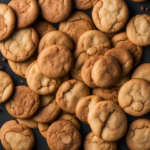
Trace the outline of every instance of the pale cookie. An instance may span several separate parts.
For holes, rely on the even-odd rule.
[[[2,71],[0,71],[0,103],[2,103],[8,100],[12,94],[14,89],[14,86],[13,81],[10,76],[6,73]]]
[[[51,45],[57,44],[59,45],[63,45],[67,47],[68,49],[73,50],[73,44],[71,40],[68,35],[60,31],[52,31],[43,36],[39,43],[38,49],[38,53],[40,53],[42,50]]]
[[[134,116],[142,116],[146,114],[150,111],[150,84],[146,80],[140,79],[131,79],[123,85],[119,91],[118,98],[118,102],[121,108],[128,114]]]
[[[136,45],[142,46],[146,46],[150,45],[150,30],[149,26],[150,22],[150,16],[146,14],[139,14],[141,15],[137,15],[131,18],[128,23],[126,29],[127,36],[130,41]]]
[[[74,48],[75,49],[79,38],[83,33],[89,30],[94,30],[95,28],[95,27],[92,20],[91,19],[86,13],[79,11],[75,11],[67,20],[60,23],[59,27],[59,31],[61,31],[65,33],[70,37],[73,42]]]
[[[46,139],[47,139],[47,143],[50,149],[53,150],[79,150],[79,149],[81,145],[81,135],[76,127],[69,121],[64,120],[61,120],[54,122],[49,128],[47,132]]]
[[[87,124],[88,124],[87,118],[90,110],[95,106],[98,102],[103,101],[103,100],[104,99],[99,96],[93,95],[89,95],[91,96],[88,96],[84,98],[77,103],[76,110],[76,114],[78,119]]]
[[[114,48],[112,49],[111,49],[104,54],[107,56],[111,56],[113,57],[120,63],[121,67],[121,77],[123,77],[127,75],[129,73],[133,66],[133,58],[129,52],[128,50],[121,48]]]
[[[93,132],[91,132],[85,137],[84,144],[84,150],[117,150],[117,143],[115,142],[109,142],[105,141],[102,139],[96,136],[95,136]]]
[[[20,62],[24,61],[28,59],[33,55],[37,48],[39,39],[37,34],[35,30],[34,29],[30,27],[31,28],[27,28],[15,30],[11,36],[5,40],[1,42],[0,41],[0,46],[1,52],[5,58],[6,58],[11,61]]]
[[[26,72],[26,75],[27,83],[31,90],[32,90],[36,93],[42,95],[46,95],[56,92],[59,87],[62,83],[62,79],[49,78],[43,75],[39,69],[36,61],[32,63],[28,68]]]
[[[36,0],[11,0],[8,5],[8,6],[12,8],[13,12],[14,11],[17,18],[17,28],[24,28],[29,26],[33,23],[34,23],[37,18],[38,18],[39,14],[39,8],[38,4]]]
[[[47,131],[49,127],[49,124],[45,123],[46,124],[42,123],[38,123],[38,127],[39,131],[44,138],[46,138]]]
[[[137,65],[140,61],[142,57],[143,53],[143,47],[139,46],[136,45],[131,42],[128,38],[126,34],[126,32],[121,32],[123,33],[120,33],[116,35],[111,39],[112,47],[118,48],[122,48],[128,50],[132,56],[133,58],[133,67]]]
[[[131,77],[132,79],[135,78],[140,78],[145,80],[149,82],[150,82],[150,63],[145,63],[143,64],[142,64],[135,69]]]
[[[116,84],[119,79],[120,79],[121,75],[121,68],[119,62],[114,58],[110,56],[102,56],[104,57],[100,57],[99,60],[97,60],[93,67],[92,71],[91,76],[96,86],[97,85],[99,87],[103,88],[107,88],[111,87],[115,84]]]
[[[105,100],[110,100],[114,102],[118,102],[118,94],[120,87],[114,87],[110,88],[94,88],[92,94],[92,95],[96,95],[101,97]]]
[[[99,0],[99,2],[97,2],[92,11],[92,18],[94,22],[94,23],[99,30],[103,32],[109,33],[113,33],[118,31],[124,27],[127,21],[129,16],[129,12],[128,7],[124,0]]]
[[[4,148],[8,150],[21,150],[25,149],[28,150],[32,150],[34,145],[34,141],[35,141],[33,132],[27,127],[25,125],[17,124],[17,123],[14,119],[13,121],[9,121],[3,124],[1,132],[1,142]]]
[[[71,75],[72,75],[74,79],[81,80],[82,80],[81,75],[81,69],[84,63],[92,56],[99,55],[103,55],[111,48],[111,44],[109,39],[105,34],[100,31],[96,30],[91,30],[82,34],[79,39],[77,45],[77,47],[74,54],[74,63],[73,67],[71,71]]]
[[[150,120],[146,119],[139,119],[134,121],[130,124],[130,125],[127,132],[126,137],[126,142],[128,146],[131,150],[149,150],[150,148],[150,142],[149,144],[150,138]]]
[[[39,95],[35,94],[31,89],[30,91],[30,88],[26,86],[16,86],[14,90],[14,92],[10,99],[6,102],[5,103],[6,110],[7,110],[10,115],[16,118],[20,119],[24,119],[29,118],[35,114],[38,109],[40,105],[40,100]]]
[[[15,27],[16,19],[15,15],[11,8],[5,4],[2,4],[1,2],[0,7],[0,24],[1,22],[0,29],[0,41],[2,41],[9,37],[13,31]]]
[[[58,23],[62,21],[63,21],[68,18],[71,13],[72,9],[72,0],[39,0],[40,12],[41,16],[46,20],[53,23]]]
[[[125,114],[123,110],[115,103],[111,101],[104,101],[97,103],[90,111],[88,117],[88,122],[94,134],[100,138],[106,141],[113,142],[118,140],[123,137],[126,132],[127,128],[127,119]]]
[[[49,23],[45,21],[36,21],[32,26],[37,32],[39,36],[40,39],[46,34],[49,32],[56,30],[57,30],[54,26]]]
[[[71,79],[73,80],[69,80],[63,83],[58,90],[56,96],[56,100],[60,108],[65,111],[69,113],[75,113],[77,103],[82,99],[87,96],[91,94],[90,93],[89,88],[82,82],[77,80]]]
[[[121,78],[120,79],[114,86],[119,87],[120,87],[128,81],[130,80],[130,75],[129,74]]]

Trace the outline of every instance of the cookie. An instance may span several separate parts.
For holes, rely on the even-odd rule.
[[[98,103],[97,103],[90,111],[88,115],[88,122],[94,134],[95,135],[104,140],[109,142],[113,142],[118,140],[123,137],[126,132],[127,128],[127,119],[125,114],[123,110],[115,103],[111,101],[103,101]]]
[[[62,109],[59,115],[59,116],[66,115],[70,115],[74,117],[75,118],[76,118],[76,114],[75,113],[71,113],[73,114],[67,112],[63,110]]]
[[[96,136],[95,136],[93,132],[91,132],[85,137],[84,144],[84,150],[104,150],[102,149],[109,150],[117,150],[117,143],[115,142],[109,142],[105,141],[102,139]]]
[[[43,75],[39,69],[36,61],[34,62],[27,68],[26,75],[27,83],[31,90],[38,94],[42,95],[46,95],[51,94],[57,91],[57,90],[62,83],[62,80],[64,79],[61,79],[49,78]]]
[[[105,34],[100,31],[96,30],[89,30],[91,31],[87,31],[81,35],[78,41],[76,51],[75,49],[74,56],[74,63],[73,67],[71,71],[71,74],[73,78],[78,80],[82,80],[81,75],[81,69],[84,63],[92,56],[99,55],[103,55],[111,48],[111,44],[109,39]]]
[[[135,78],[140,78],[145,80],[149,82],[150,82],[150,63],[145,63],[143,64],[142,64],[135,69],[131,77],[132,79]]]
[[[115,48],[111,49],[107,52],[104,54],[107,56],[111,56],[115,58],[120,64],[121,66],[121,77],[123,77],[127,75],[129,73],[133,66],[133,59],[131,55],[128,50],[121,48]]]
[[[36,31],[38,34],[40,39],[46,34],[49,32],[56,30],[57,30],[54,26],[49,23],[45,21],[36,21],[32,26]]]
[[[38,4],[36,0],[11,0],[8,5],[11,9],[12,7],[13,12],[14,11],[17,18],[17,28],[25,28],[29,26],[33,23],[34,23],[37,18],[38,18],[39,14],[39,8]]]
[[[118,102],[118,94],[120,87],[114,87],[110,88],[94,88],[92,92],[92,95],[96,95],[101,97],[105,100],[110,100],[114,102]]]
[[[150,136],[150,120],[146,119],[139,119],[134,121],[130,124],[130,125],[127,132],[126,137],[126,142],[129,148],[133,150],[146,150],[150,149],[150,142],[149,144]]]
[[[70,37],[73,42],[74,48],[75,49],[79,38],[83,33],[89,30],[94,30],[95,28],[95,27],[92,20],[91,19],[86,13],[80,11],[76,11],[74,12],[73,12],[71,16],[65,21],[61,22],[59,26],[59,31],[61,31],[65,33]]]
[[[87,10],[93,8],[93,6],[99,1],[97,0],[74,0],[74,8],[81,10]]]
[[[11,61],[18,62],[26,61],[28,59],[33,55],[37,48],[39,39],[38,40],[38,36],[36,32],[33,28],[29,27],[31,28],[27,28],[15,30],[11,36],[5,40],[1,42],[0,41],[0,46],[1,52],[5,58]]]
[[[53,23],[58,23],[62,21],[63,21],[68,18],[72,10],[72,0],[56,0],[58,1],[54,0],[39,0],[40,12],[41,16],[46,20]]]
[[[13,81],[10,76],[6,73],[2,71],[0,71],[0,103],[2,103],[8,100],[12,94],[14,89],[14,86]]]
[[[150,30],[149,26],[150,22],[150,16],[146,14],[139,14],[141,15],[137,15],[131,18],[128,23],[126,29],[126,33],[129,40],[136,45],[141,46],[146,46],[150,45],[150,39],[149,41],[150,36],[149,34]]]
[[[123,33],[120,33],[116,35],[111,39],[112,47],[118,48],[122,48],[128,50],[132,56],[133,58],[133,67],[137,65],[140,61],[142,57],[143,53],[143,47],[139,46],[136,45],[131,42],[128,38],[126,34],[126,32],[121,32]]]
[[[63,77],[63,82],[70,80],[70,76],[69,73]]]
[[[150,84],[146,80],[140,79],[131,79],[123,85],[119,91],[118,98],[118,102],[121,108],[128,114],[134,116],[142,116],[146,114],[150,111],[150,94],[149,92],[150,88]]]
[[[39,123],[49,123],[53,121],[59,114],[61,110],[57,103],[56,102],[55,96],[49,103],[49,104],[44,107],[40,108],[34,116],[32,117],[34,121],[38,122]]]
[[[63,45],[67,47],[68,49],[73,50],[73,44],[71,40],[68,35],[60,31],[52,31],[43,36],[39,43],[38,49],[38,53],[40,53],[42,50],[51,45],[57,44],[59,45]]]
[[[120,79],[121,75],[121,68],[119,63],[114,57],[110,56],[103,56],[98,59],[100,60],[97,60],[93,67],[92,71],[91,76],[96,86],[97,85],[99,87],[103,88],[107,88],[111,87],[115,84],[116,84],[119,79]]]
[[[0,16],[0,20],[1,24],[0,31],[0,41],[2,41],[9,37],[13,31],[15,27],[16,19],[15,15],[13,11],[10,7],[5,4],[2,4],[1,2],[0,7],[0,11],[1,9]]]
[[[124,0],[99,0],[94,7],[92,11],[92,18],[94,22],[94,23],[99,30],[103,32],[109,33],[113,33],[118,31],[124,27],[127,21],[129,16],[129,12],[128,7]]]
[[[46,124],[42,123],[38,123],[38,127],[39,131],[44,138],[46,138],[47,131],[49,127],[49,124],[44,123]]]
[[[59,88],[56,95],[56,100],[60,108],[65,111],[69,113],[74,114],[76,111],[76,106],[79,101],[90,94],[89,88],[82,82],[77,80],[71,79],[73,80],[69,80],[63,83]]]
[[[130,78],[129,74],[121,78],[120,79],[114,86],[119,87],[120,87],[128,81],[130,80]]]
[[[6,102],[5,103],[6,110],[7,110],[10,115],[16,118],[20,119],[24,119],[29,118],[35,114],[38,109],[40,105],[40,100],[39,95],[35,94],[31,89],[30,91],[30,88],[26,86],[16,86],[14,90],[14,92],[10,99]]]
[[[95,95],[92,95],[88,96],[84,98],[77,103],[76,110],[76,114],[78,119],[83,122],[87,124],[88,124],[87,118],[90,110],[95,106],[98,102],[103,101],[103,98],[100,97]]]
[[[57,121],[52,124],[51,125],[48,129],[46,136],[47,143],[50,149],[53,150],[59,149],[60,150],[79,150],[81,143],[81,136],[77,128],[69,121],[64,120],[60,120],[58,121]]]
[[[65,76],[70,70],[73,64],[73,57],[71,51],[66,47],[62,45],[53,45],[46,47],[40,54],[38,57],[37,62],[39,69],[42,73],[44,75],[47,77],[52,78],[59,78]]]
[[[35,141],[33,132],[27,127],[25,125],[17,124],[18,123],[14,120],[10,121],[8,121],[4,123],[1,129],[2,129],[1,132],[1,142],[4,148],[8,150],[14,150],[21,149],[19,150],[26,148],[28,150],[32,150],[32,149],[34,145],[34,141]]]

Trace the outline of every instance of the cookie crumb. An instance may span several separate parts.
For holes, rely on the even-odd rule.
[[[3,66],[0,66],[0,70],[3,70]]]
[[[2,61],[5,62],[6,60],[6,58],[2,58]]]
[[[141,6],[141,9],[142,11],[146,9],[145,8],[144,6]]]
[[[22,79],[20,82],[23,83]]]

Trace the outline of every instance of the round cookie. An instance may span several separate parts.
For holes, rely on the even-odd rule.
[[[8,150],[15,150],[19,149],[21,150],[25,148],[28,150],[32,150],[32,149],[34,145],[34,135],[32,131],[27,127],[25,125],[17,124],[18,123],[14,120],[12,121],[8,121],[4,123],[1,129],[2,129],[1,132],[1,142],[4,148]]]
[[[133,59],[131,55],[128,50],[121,48],[114,48],[112,49],[111,49],[104,54],[107,56],[111,56],[113,57],[120,63],[121,67],[121,77],[123,77],[127,75],[129,73],[133,66]]]
[[[87,118],[90,110],[95,106],[98,102],[103,101],[103,98],[100,97],[95,95],[91,95],[89,96],[88,96],[84,98],[77,103],[76,110],[76,114],[78,119],[87,124],[88,124]]]
[[[74,63],[73,67],[71,71],[71,75],[72,75],[74,79],[81,80],[82,80],[81,75],[81,69],[84,63],[92,56],[99,55],[103,55],[111,48],[111,44],[109,39],[105,34],[100,31],[96,30],[89,30],[91,31],[87,31],[81,35],[78,41],[76,51],[75,49],[74,58]]]
[[[92,11],[92,18],[94,22],[94,23],[99,30],[103,32],[109,33],[113,33],[118,31],[124,27],[127,21],[129,16],[129,12],[128,7],[124,0],[99,0],[94,7]]]
[[[90,95],[90,93],[89,88],[82,82],[77,80],[71,79],[73,80],[69,80],[63,83],[59,88],[56,95],[56,100],[60,108],[65,111],[69,113],[73,113],[72,114],[76,112],[76,107],[78,102],[85,97],[89,95]]]
[[[49,147],[51,150],[57,150],[55,149],[64,150],[79,150],[81,143],[81,136],[77,128],[69,121],[64,120],[61,120],[57,121],[52,124],[51,125],[48,130],[46,135],[46,139]]]
[[[49,78],[43,75],[39,69],[36,61],[32,63],[28,68],[26,72],[26,77],[27,83],[31,90],[32,90],[36,93],[42,95],[46,95],[51,94],[57,91],[57,90],[62,83],[62,80],[64,79],[61,79]]]
[[[74,48],[75,49],[79,38],[83,33],[89,30],[94,30],[95,28],[95,27],[92,20],[91,19],[86,13],[79,11],[75,11],[67,20],[60,23],[59,27],[59,31],[61,31],[65,33],[70,37],[73,42]]]
[[[5,40],[1,42],[0,41],[0,46],[1,52],[5,58],[6,58],[11,61],[20,62],[24,61],[28,59],[33,55],[37,48],[39,39],[37,34],[35,30],[34,29],[30,27],[31,28],[27,28],[15,30],[11,36]]]
[[[35,114],[38,109],[40,105],[40,100],[39,95],[35,94],[31,89],[30,91],[30,88],[26,86],[16,86],[14,90],[14,92],[10,99],[6,102],[5,103],[6,110],[7,110],[10,115],[16,118],[20,119],[24,119],[29,118]]]
[[[58,23],[62,21],[63,21],[68,18],[71,13],[72,9],[72,0],[39,0],[40,12],[41,16],[46,20],[53,23]]]
[[[142,116],[146,114],[150,111],[150,91],[149,93],[150,88],[150,84],[146,80],[140,79],[131,79],[122,86],[119,91],[118,98],[118,102],[121,108],[128,114],[134,116]]]
[[[39,8],[38,4],[36,0],[11,0],[8,5],[8,6],[12,8],[13,12],[14,11],[17,18],[17,28],[25,28],[29,26],[33,23],[34,23],[37,18],[38,18],[39,14]]]
[[[73,63],[73,59],[71,51],[66,47],[62,45],[52,45],[47,47],[40,53],[39,57],[38,55],[37,63],[39,68],[43,75],[50,78],[59,78],[64,76],[69,72],[71,68]]]
[[[136,45],[131,42],[128,38],[126,34],[126,32],[121,32],[123,33],[120,33],[116,35],[111,39],[112,47],[118,48],[122,48],[128,50],[132,56],[133,58],[133,67],[137,65],[140,61],[142,57],[143,53],[143,47],[139,46]]]
[[[125,114],[123,110],[115,103],[111,101],[104,101],[97,103],[90,111],[88,117],[88,122],[94,134],[100,138],[101,138],[106,141],[111,142],[113,142],[118,140],[123,137],[126,132],[127,128],[127,119]]]
[[[111,87],[120,79],[121,75],[121,69],[120,65],[116,59],[110,56],[102,56],[104,57],[100,57],[99,60],[97,60],[93,67],[91,76],[94,82],[98,87],[107,88]]]
[[[2,71],[0,71],[0,103],[2,103],[8,100],[12,94],[14,89],[14,86],[13,81],[10,76],[6,73]]]
[[[120,80],[113,86],[120,87],[128,81],[130,80],[130,75],[129,74],[125,76],[120,79]]]
[[[150,149],[150,142],[149,144],[150,136],[150,120],[146,119],[139,119],[134,121],[130,124],[130,125],[127,132],[126,137],[126,142],[129,148],[133,150],[146,150]]]
[[[49,124],[45,123],[46,124],[42,123],[38,123],[38,127],[39,131],[44,138],[46,138],[47,131],[49,127]]]
[[[43,36],[39,43],[38,49],[38,53],[40,53],[42,50],[51,45],[57,44],[59,45],[63,45],[67,47],[68,49],[73,50],[73,44],[71,40],[68,35],[60,31],[52,31]]]
[[[49,23],[45,21],[36,21],[32,26],[37,32],[39,36],[40,39],[46,34],[49,32],[56,30],[57,30],[54,26]]]
[[[0,24],[1,22],[0,31],[0,41],[2,41],[9,37],[13,31],[15,27],[16,19],[15,15],[11,8],[5,4],[2,4],[1,2],[0,7],[0,11],[1,9],[0,14]]]
[[[126,29],[126,33],[129,40],[136,45],[141,46],[146,46],[150,45],[150,39],[149,41],[150,35],[150,30],[149,26],[150,22],[150,16],[146,14],[139,14],[141,15],[137,15],[131,18],[128,23]]]
[[[91,132],[85,137],[84,144],[84,150],[104,150],[102,149],[107,150],[117,150],[117,143],[115,142],[109,142],[105,141],[102,139],[96,136],[95,136],[93,132]]]
[[[145,63],[143,64],[142,64],[135,69],[131,77],[132,79],[135,78],[140,78],[145,80],[149,82],[150,82],[150,63]]]

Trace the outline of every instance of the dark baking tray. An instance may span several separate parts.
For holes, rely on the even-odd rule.
[[[130,18],[137,14],[141,14],[146,13],[150,15],[150,12],[141,11],[140,6],[150,7],[150,1],[148,0],[147,2],[141,3],[137,3],[133,2],[130,0],[125,0],[129,8],[130,12]],[[2,61],[3,56],[2,55],[0,52],[0,66],[1,64],[4,68],[4,71],[8,73],[12,78],[14,82],[15,86],[18,85],[27,85],[26,80],[18,76],[14,73],[12,71],[9,66],[7,61],[5,62]],[[32,130],[35,136],[35,144],[33,150],[49,150],[46,141],[41,135],[38,130],[32,129],[34,130]],[[0,128],[6,121],[14,119],[16,118],[14,118],[8,114],[5,108],[4,104],[0,104]],[[81,132],[82,138],[82,145],[80,149],[80,150],[84,150],[83,145],[85,136],[90,132],[91,132],[89,125],[87,125],[80,121],[81,127],[80,134]],[[145,63],[150,63],[150,46],[146,46],[148,47],[144,47],[144,51],[142,60],[141,60],[140,64]],[[126,144],[125,139],[124,137],[118,141],[117,142],[118,150],[129,150],[129,149]],[[128,115],[127,114],[128,124],[139,118],[145,118],[150,119],[150,113],[147,114],[147,115],[140,117],[135,117]],[[3,3],[8,4],[10,0],[0,0],[0,3]],[[83,11],[86,13],[91,17],[91,10],[85,10],[87,11]],[[4,150],[4,149],[0,142],[0,150]],[[52,24],[58,29],[59,24]],[[38,20],[43,20],[42,17],[39,16]],[[119,32],[124,32],[125,30],[125,26],[124,28]],[[134,70],[136,68],[133,68],[131,72],[131,75]],[[26,150],[25,148],[24,150]]]

